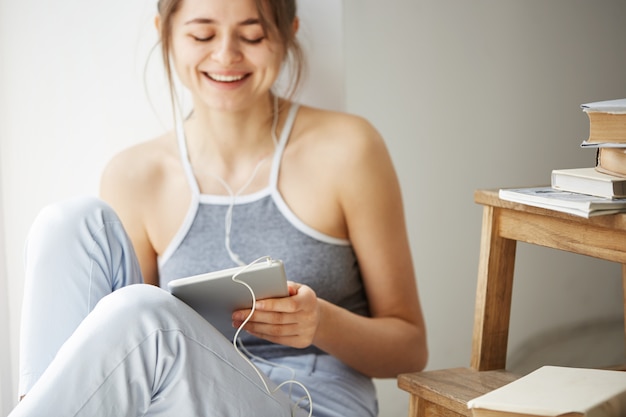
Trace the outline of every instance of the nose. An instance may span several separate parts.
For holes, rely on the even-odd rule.
[[[212,55],[214,59],[222,64],[226,65],[231,64],[240,60],[242,55],[241,52],[239,42],[235,37],[231,36],[224,36],[216,43],[216,47]]]

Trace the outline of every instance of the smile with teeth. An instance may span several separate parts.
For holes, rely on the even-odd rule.
[[[215,81],[229,83],[239,81],[246,77],[246,74],[234,75],[215,74],[213,73],[206,73],[207,76],[211,79]]]

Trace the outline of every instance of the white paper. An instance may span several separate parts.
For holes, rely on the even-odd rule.
[[[624,99],[609,100],[582,104],[581,107],[585,112],[602,112],[616,114],[621,114],[626,113],[626,98]]]

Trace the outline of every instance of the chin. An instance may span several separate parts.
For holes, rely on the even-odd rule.
[[[227,112],[237,112],[249,109],[260,102],[262,98],[256,97],[250,97],[249,95],[244,97],[234,97],[226,98],[226,97],[218,99],[214,97],[206,100],[200,100],[195,102],[196,106],[200,105],[208,110]]]

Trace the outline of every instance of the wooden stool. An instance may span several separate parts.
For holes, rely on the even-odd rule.
[[[483,213],[480,253],[470,368],[458,368],[400,375],[398,379],[398,386],[411,394],[409,417],[471,415],[466,405],[469,400],[513,381],[518,377],[506,371],[506,361],[515,259],[516,243],[519,241],[590,256],[622,264],[622,279],[624,287],[624,299],[626,305],[626,214],[593,217],[588,219],[550,210],[499,200],[498,190],[479,190],[475,192],[475,201],[484,206]]]
[[[409,416],[470,416],[470,411],[467,407],[467,401],[514,381],[518,377],[511,373],[501,370],[480,372],[469,368],[456,368],[401,375],[398,379],[398,386],[402,389],[411,393],[411,398],[409,406]]]

